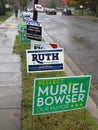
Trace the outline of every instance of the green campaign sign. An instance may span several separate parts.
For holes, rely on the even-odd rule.
[[[20,32],[22,31],[25,26],[26,29],[26,22],[23,21],[19,23],[18,26],[17,31]]]
[[[20,39],[21,43],[31,43],[31,40],[27,39],[26,34],[26,22],[23,22],[23,21],[19,23],[18,26],[18,31],[20,34]]]
[[[21,43],[31,43],[31,40],[27,39],[26,35],[26,31],[23,31],[20,33],[20,37]]]
[[[88,76],[82,76],[64,77],[46,78],[38,78],[34,80],[34,85],[33,102],[33,108],[32,113],[33,115],[46,114],[50,113],[61,112],[73,110],[85,108],[87,106],[87,102],[90,86],[90,84],[91,76],[87,75]]]

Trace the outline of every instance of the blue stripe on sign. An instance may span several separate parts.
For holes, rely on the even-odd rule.
[[[29,71],[39,71],[52,70],[63,70],[63,64],[51,64],[53,65],[49,64],[47,65],[29,65],[28,68]]]
[[[27,50],[27,53],[32,53],[45,52],[62,52],[63,49],[53,49],[51,50]]]

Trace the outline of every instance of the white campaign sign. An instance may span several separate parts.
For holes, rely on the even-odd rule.
[[[43,42],[32,40],[31,41],[31,49],[37,49],[35,50],[40,49],[51,49],[58,48],[60,46],[56,43]]]
[[[64,49],[62,48],[58,48],[60,49],[56,49],[40,50],[33,50],[35,49],[26,50],[27,64],[27,71],[28,73],[35,72],[39,72],[54,71],[63,71],[64,69]]]

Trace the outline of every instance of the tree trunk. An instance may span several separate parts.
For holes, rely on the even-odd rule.
[[[96,0],[96,17],[98,17],[98,0]]]
[[[5,2],[2,0],[1,0],[2,6],[2,14],[5,15]]]

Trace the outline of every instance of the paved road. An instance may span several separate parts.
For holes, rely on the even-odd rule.
[[[8,19],[8,20],[1,24],[0,25],[0,130],[21,130],[21,96],[22,98],[21,85],[22,81],[21,80],[21,59],[19,55],[13,54],[13,48],[15,40],[15,38],[17,34],[17,27],[18,21],[15,20],[14,16],[13,16]]]
[[[71,16],[62,16],[60,13],[55,16],[55,15],[38,14],[38,20],[42,22],[42,26],[43,26],[45,30],[48,34],[55,42],[59,43],[60,47],[63,47],[65,51],[65,57],[66,55],[65,62],[68,62],[69,67],[72,69],[75,75],[84,74],[88,74],[92,75],[92,82],[93,86],[91,86],[90,93],[90,95],[95,102],[96,104],[97,109],[98,107],[98,37],[98,21],[97,19],[93,19],[81,17]],[[79,73],[75,72],[75,71],[78,66],[79,70]],[[71,59],[71,61],[67,60],[67,56],[68,57]],[[76,63],[76,67],[75,65]]]
[[[88,74],[92,75],[93,81],[95,84],[96,82],[96,88],[98,85],[97,86],[98,82],[98,21],[94,20],[79,18],[81,17],[67,16],[63,16],[60,14],[59,14],[56,16],[51,15],[47,15],[41,14],[41,15],[39,15],[39,20],[42,22],[42,26],[43,25],[45,30],[53,40],[59,43],[61,47],[63,47],[67,53],[74,61],[79,67],[81,71],[82,71],[86,74]],[[42,15],[42,17],[40,17],[40,16]]]

